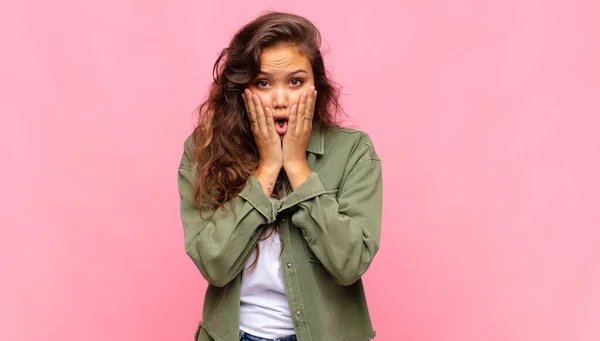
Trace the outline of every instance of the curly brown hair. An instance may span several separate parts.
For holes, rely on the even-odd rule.
[[[215,209],[222,208],[243,189],[248,179],[258,167],[259,155],[241,95],[246,87],[260,73],[260,59],[263,49],[282,43],[291,44],[310,61],[313,70],[315,87],[319,95],[316,100],[314,119],[319,120],[326,128],[338,125],[338,114],[342,113],[339,101],[340,90],[330,78],[325,68],[321,50],[321,35],[317,28],[306,18],[291,13],[269,12],[258,17],[244,26],[235,34],[227,48],[223,49],[213,67],[213,81],[209,90],[208,98],[198,109],[199,115],[198,124],[192,135],[194,148],[192,165],[197,177],[195,200],[201,211],[205,208]]]

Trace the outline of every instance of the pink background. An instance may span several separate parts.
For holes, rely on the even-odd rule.
[[[211,77],[212,63],[237,28],[265,9],[293,10],[312,19],[322,31],[328,51],[327,62],[336,80],[344,86],[344,103],[353,124],[370,133],[383,160],[385,184],[384,224],[381,250],[365,279],[378,341],[464,341],[495,340],[600,341],[600,34],[598,1],[487,0],[334,2],[307,0],[282,4],[278,1],[215,2],[183,0],[27,1],[4,2],[0,7],[1,187],[0,308],[0,340],[93,341],[118,340],[191,340],[200,313],[205,282],[185,254],[179,217],[176,175],[183,140],[192,130],[194,109],[203,98]]]

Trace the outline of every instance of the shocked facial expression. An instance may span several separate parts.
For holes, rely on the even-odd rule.
[[[260,59],[261,73],[248,85],[248,89],[254,94],[258,95],[264,110],[267,107],[271,109],[275,122],[275,126],[277,133],[282,138],[286,134],[288,126],[288,120],[292,106],[299,103],[302,92],[308,92],[311,86],[314,86],[314,77],[312,68],[309,59],[299,52],[295,46],[288,44],[279,44],[263,50]]]

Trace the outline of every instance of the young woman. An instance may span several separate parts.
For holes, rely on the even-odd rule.
[[[338,92],[326,74],[320,48],[320,33],[309,20],[293,14],[274,12],[260,16],[239,30],[214,65],[214,78],[208,99],[200,108],[199,125],[185,142],[178,178],[186,251],[209,284],[204,300],[203,319],[196,333],[196,340],[232,341],[236,340],[365,341],[374,337],[361,277],[366,272],[379,248],[382,202],[381,163],[368,136],[360,131],[340,127],[336,118],[339,110]]]

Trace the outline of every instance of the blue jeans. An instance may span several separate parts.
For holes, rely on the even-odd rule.
[[[297,341],[296,337],[295,335],[287,336],[282,338],[272,339],[267,339],[256,336],[240,331],[240,341]]]

